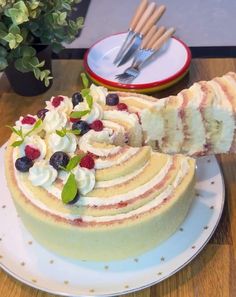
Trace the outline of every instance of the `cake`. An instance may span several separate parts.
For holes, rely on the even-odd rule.
[[[105,88],[92,85],[77,93],[70,98],[61,95],[52,98],[46,102],[46,108],[38,111],[36,115],[27,115],[16,121],[6,152],[5,165],[8,184],[17,210],[26,227],[41,245],[60,255],[74,259],[98,261],[111,261],[137,256],[153,248],[167,239],[177,230],[187,215],[194,197],[195,175],[195,160],[190,156],[204,154],[234,151],[234,102],[236,86],[235,73],[229,73],[220,78],[216,78],[209,82],[200,82],[174,96],[158,100],[150,96],[120,92],[108,93]]]

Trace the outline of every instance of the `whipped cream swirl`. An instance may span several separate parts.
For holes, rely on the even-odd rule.
[[[46,113],[43,123],[43,127],[44,129],[47,133],[51,133],[55,131],[56,130],[60,130],[67,125],[67,117],[65,113],[64,112],[60,112],[56,110],[51,110]]]
[[[59,95],[61,96],[55,96],[58,97],[64,98],[60,101],[60,103],[57,107],[53,106],[52,102],[55,97],[51,97],[50,101],[46,101],[46,108],[49,110],[55,110],[66,113],[68,115],[72,112],[73,106],[71,99],[66,96]]]
[[[62,137],[56,134],[57,133],[53,133],[49,135],[47,139],[49,147],[51,148],[52,152],[61,151],[65,152],[66,153],[74,153],[77,147],[77,139],[75,135],[71,134],[66,134],[66,135]]]
[[[22,122],[25,117],[21,116],[15,123],[15,127],[13,128],[16,128],[18,130],[22,129],[23,134],[24,134],[28,132],[32,129],[33,129],[33,128],[35,124],[38,119],[38,117],[34,115],[29,114],[26,116],[34,119],[35,119],[35,123],[34,121],[33,124],[23,123]],[[39,133],[42,129],[42,125],[40,125],[37,129],[32,132],[32,135],[35,134]]]
[[[93,106],[90,112],[81,118],[81,119],[85,121],[89,124],[91,124],[93,121],[104,118],[103,117],[103,111],[100,105],[95,102],[94,101]],[[81,111],[88,110],[89,108],[86,102],[82,102],[75,106],[74,111]]]
[[[102,86],[96,86],[95,84],[91,84],[90,89],[90,93],[94,100],[95,101],[98,103],[103,104],[105,105],[106,103],[106,97],[108,93],[108,92],[107,88],[106,88]]]
[[[44,160],[40,160],[42,161],[35,162],[33,166],[29,169],[29,174],[28,178],[32,183],[34,186],[38,186],[47,187],[51,185],[56,179],[58,174],[56,170],[46,161]]]
[[[38,161],[44,159],[46,155],[47,151],[47,147],[45,142],[40,136],[36,135],[31,135],[33,136],[27,136],[24,141],[20,146],[19,149],[19,153],[20,157],[25,156],[25,147],[28,145],[33,148],[38,149],[40,152],[40,156],[34,161]]]
[[[86,152],[90,152],[98,156],[107,156],[110,154],[114,154],[120,150],[120,146],[115,146],[113,145],[115,136],[113,130],[108,128],[105,128],[101,131],[97,131],[91,130],[87,132],[87,133],[80,137],[79,142],[79,146],[82,151]],[[97,144],[101,144],[102,145],[97,145]]]
[[[94,188],[95,184],[95,172],[96,171],[92,170],[78,166],[77,168],[73,170],[74,175],[75,173],[75,178],[78,186],[79,192],[83,195],[87,194],[89,192]]]

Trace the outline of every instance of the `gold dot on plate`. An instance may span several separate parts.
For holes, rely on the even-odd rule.
[[[0,255],[0,259],[4,258],[2,257],[4,256]]]
[[[64,283],[66,285],[70,284],[69,283],[69,281],[65,280]]]
[[[54,260],[50,260],[49,263],[52,264],[54,263]]]
[[[6,207],[6,205],[2,205],[2,208],[5,209]]]
[[[210,209],[214,209],[214,206],[211,206]]]
[[[209,159],[206,161],[209,163],[212,161]]]
[[[125,285],[125,288],[128,289],[129,287],[129,285]]]
[[[137,258],[134,259],[135,262],[139,262],[139,259]]]
[[[94,293],[96,291],[94,289],[90,289],[89,291],[90,293]]]
[[[21,262],[20,264],[21,266],[25,266],[25,262]]]
[[[162,261],[165,261],[165,258],[163,256],[159,259]]]
[[[162,276],[162,272],[158,272],[159,277],[161,274]]]
[[[32,241],[28,241],[28,244],[31,245],[32,245],[33,242]]]
[[[211,184],[214,184],[216,182],[212,181],[211,180]]]
[[[200,195],[197,191],[196,196],[196,197],[200,197]]]
[[[208,228],[208,226],[204,226],[204,229],[207,230]]]
[[[181,232],[185,230],[181,227],[179,230],[180,230]]]
[[[109,266],[107,265],[103,267],[105,268],[103,269],[108,270],[109,268]]]
[[[194,245],[190,248],[195,249],[197,247]]]
[[[37,280],[36,279],[32,279],[32,282],[37,283]]]

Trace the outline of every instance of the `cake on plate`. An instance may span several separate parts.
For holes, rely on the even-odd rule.
[[[47,248],[63,256],[76,259],[102,261],[118,260],[139,255],[161,243],[174,233],[185,218],[190,208],[194,196],[195,174],[195,160],[190,156],[196,154],[226,152],[233,150],[234,136],[234,110],[235,74],[229,73],[221,78],[217,78],[210,82],[200,82],[174,96],[159,100],[145,95],[118,92],[109,93],[105,88],[85,83],[85,89],[76,93],[70,98],[61,95],[53,97],[46,103],[46,107],[33,115],[22,116],[15,124],[6,152],[5,165],[8,184],[16,207],[24,224],[38,242]],[[194,123],[199,123],[199,131],[194,131]]]

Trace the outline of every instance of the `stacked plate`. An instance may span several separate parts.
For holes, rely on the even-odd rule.
[[[132,60],[130,60],[123,65],[119,67],[113,64],[113,62],[119,50],[119,49],[125,38],[127,33],[121,33],[109,36],[99,41],[90,48],[86,53],[84,59],[84,64],[85,70],[91,79],[93,81],[97,84],[102,85],[112,90],[130,91],[142,93],[150,93],[164,89],[174,84],[184,77],[189,70],[191,59],[191,52],[187,45],[179,39],[172,37],[159,51],[151,62],[143,67],[139,76],[133,80],[131,84],[119,82],[116,78],[116,75],[121,73],[132,64]]]

